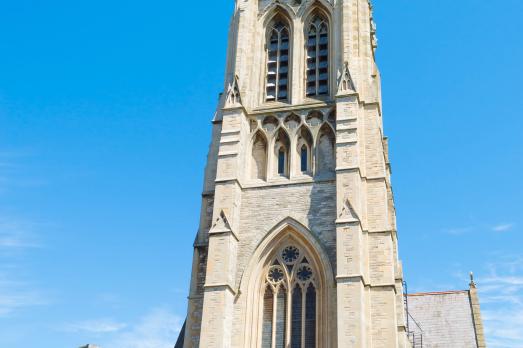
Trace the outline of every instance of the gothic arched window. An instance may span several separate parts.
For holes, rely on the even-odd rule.
[[[278,17],[271,24],[267,33],[267,66],[266,89],[266,101],[288,101],[289,70],[290,42],[290,32],[289,27],[284,20]]]
[[[266,139],[260,131],[255,135],[252,147],[251,177],[254,179],[266,180],[267,164],[267,143]]]
[[[324,123],[320,130],[318,137],[317,146],[317,160],[316,173],[321,176],[326,175],[333,175],[335,171],[336,164],[335,143],[335,136],[333,131],[331,127],[326,123]]]
[[[275,165],[276,172],[275,175],[278,176],[289,177],[290,169],[290,158],[289,154],[290,144],[290,139],[287,133],[281,128],[277,132],[276,139],[274,147]]]
[[[307,39],[307,53],[306,70],[307,77],[306,96],[311,97],[325,95],[329,93],[329,31],[327,19],[317,13],[312,19],[306,33]]]
[[[285,175],[286,169],[286,152],[284,147],[281,147],[278,152],[278,174],[283,175]]]
[[[313,141],[313,137],[309,129],[304,125],[298,130],[297,149],[297,153],[299,160],[297,171],[303,174],[312,174],[312,157]]]
[[[308,157],[309,157],[308,153],[308,149],[306,145],[302,145],[300,153],[301,167],[301,172],[307,172],[308,168]]]
[[[317,283],[315,271],[302,251],[293,245],[289,245],[279,251],[264,276],[264,286],[262,334],[262,348],[283,348],[287,347],[296,348],[317,348]]]

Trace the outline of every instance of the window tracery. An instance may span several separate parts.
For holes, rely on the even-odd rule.
[[[329,29],[327,20],[321,14],[316,14],[312,19],[306,33],[307,48],[306,63],[306,75],[307,80],[306,93],[308,97],[327,95],[329,91]]]
[[[266,101],[287,101],[288,97],[290,49],[290,29],[286,22],[278,16],[272,23],[267,33],[267,41],[266,45],[267,55],[266,97]]]
[[[317,348],[316,338],[317,328],[317,284],[314,270],[304,254],[299,248],[293,245],[288,245],[279,251],[265,274],[263,305],[262,338],[262,348],[282,348],[286,347],[297,348]]]
[[[335,172],[336,160],[336,153],[335,149],[336,139],[335,131],[336,121],[335,110],[314,110],[307,113],[298,114],[292,113],[267,115],[263,117],[258,116],[250,122],[252,136],[250,145],[247,149],[247,154],[250,158],[246,174],[248,178],[258,183],[262,181],[268,182],[285,178],[290,179],[302,179],[306,176],[317,178],[331,179]]]

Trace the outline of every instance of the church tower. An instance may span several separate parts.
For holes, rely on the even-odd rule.
[[[387,140],[383,135],[380,77],[375,61],[376,37],[370,0],[236,0],[230,31],[224,89],[213,122],[212,138],[205,175],[200,226],[196,237],[188,311],[183,342],[185,348],[344,348],[355,347],[389,348],[410,346],[406,337],[401,264],[398,259],[397,236]]]

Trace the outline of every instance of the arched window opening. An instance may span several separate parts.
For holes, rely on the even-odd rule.
[[[279,290],[277,298],[277,302],[276,307],[277,308],[276,315],[276,321],[275,344],[276,348],[286,348],[286,325],[287,319],[286,321],[287,307],[287,290],[282,286]]]
[[[301,158],[301,172],[303,173],[308,171],[308,158],[309,156],[308,151],[309,153],[307,146],[305,145],[303,145],[301,149],[300,160]]]
[[[267,286],[265,291],[264,298],[263,311],[262,334],[262,348],[272,348],[273,321],[274,297],[273,292],[271,286]]]
[[[301,250],[297,246],[289,245],[279,251],[274,261],[265,274],[265,292],[263,308],[262,348],[283,348],[287,347],[294,348],[317,348],[316,340],[317,330],[317,281],[315,272]],[[271,325],[275,319],[275,326]]]
[[[312,174],[312,158],[313,138],[311,133],[309,129],[304,125],[299,129],[298,134],[297,148],[296,149],[299,160],[296,170],[297,172],[301,172],[303,174]]]
[[[316,293],[314,286],[310,284],[307,290],[306,299],[305,331],[306,336],[305,341],[305,348],[315,348],[316,346]]]
[[[306,34],[307,38],[307,55],[306,59],[307,73],[307,82],[306,95],[310,97],[326,95],[329,93],[329,31],[327,20],[322,16],[318,14],[313,17],[313,18]]]
[[[289,70],[290,40],[290,32],[289,27],[282,18],[278,17],[270,24],[267,34],[267,66],[266,89],[266,101],[288,101]]]
[[[252,149],[251,174],[251,178],[255,179],[266,180],[267,166],[267,143],[265,137],[261,133],[257,133],[255,137],[253,142]]]
[[[274,155],[276,160],[274,167],[276,171],[276,176],[281,176],[288,177],[289,175],[290,160],[289,155],[290,144],[290,140],[287,134],[281,127],[277,133],[274,151]]]
[[[303,319],[302,302],[302,290],[299,284],[296,284],[292,294],[292,318],[291,329],[292,327],[291,336],[291,348],[302,348],[302,323]]]
[[[285,170],[286,156],[286,152],[284,148],[282,147],[281,147],[278,152],[278,174],[283,175],[285,175]]]
[[[317,174],[321,176],[328,175],[333,175],[335,170],[336,161],[335,154],[335,136],[331,128],[325,123],[321,129],[320,129],[317,147]]]

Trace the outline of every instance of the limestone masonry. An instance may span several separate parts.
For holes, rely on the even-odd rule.
[[[365,347],[380,348],[411,347],[406,322],[402,265],[398,258],[396,220],[387,142],[383,131],[380,76],[375,60],[377,42],[371,4],[366,0],[237,0],[230,28],[224,91],[213,120],[212,138],[205,173],[200,226],[196,236],[187,319],[177,346],[188,348],[304,348]]]

